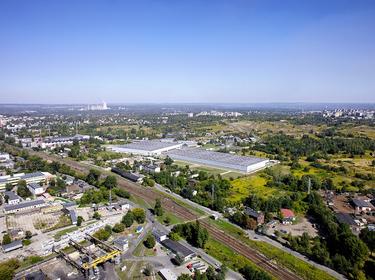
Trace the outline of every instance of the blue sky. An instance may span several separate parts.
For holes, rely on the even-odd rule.
[[[58,1],[0,0],[0,103],[95,103],[104,100],[110,103],[169,102],[375,102],[375,1],[329,0],[263,1],[239,0],[224,1],[216,0],[189,1],[143,0],[130,1],[110,0],[64,0]]]

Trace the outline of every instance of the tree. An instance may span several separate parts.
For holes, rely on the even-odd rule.
[[[31,239],[32,237],[32,232],[28,230],[25,232],[25,235],[26,239]]]
[[[97,211],[95,211],[93,215],[93,218],[99,220],[100,220],[101,216],[99,212]]]
[[[6,191],[11,191],[13,189],[13,185],[10,183],[6,183],[5,187]]]
[[[100,229],[96,232],[95,232],[93,236],[99,239],[100,240],[108,240],[109,236],[110,238],[111,233],[104,229]]]
[[[117,179],[114,175],[110,175],[108,176],[107,176],[104,182],[104,186],[108,189],[112,189],[117,187]]]
[[[32,194],[28,188],[25,180],[20,180],[17,184],[17,194],[21,197],[25,199],[25,198],[33,196],[32,195]]]
[[[95,169],[90,169],[89,173],[86,178],[86,180],[89,184],[98,186],[99,184],[99,179],[101,175],[100,171],[99,171]]]
[[[239,270],[246,280],[271,280],[272,278],[265,272],[257,270],[252,267],[248,265],[247,265]]]
[[[156,199],[155,205],[154,208],[154,214],[157,216],[163,216],[163,210],[160,199]]]
[[[122,223],[128,228],[129,227],[133,224],[134,220],[134,216],[132,212],[130,211],[128,211],[126,215],[124,215],[122,219]]]
[[[171,220],[170,216],[166,216],[164,219],[164,224],[168,226],[169,224],[170,226]]]
[[[3,237],[2,243],[3,245],[10,244],[12,242],[11,238],[9,234],[4,234]]]
[[[134,219],[140,224],[144,223],[146,218],[146,214],[144,210],[145,209],[139,208],[135,208],[132,210],[133,216],[134,214]]]
[[[170,232],[169,235],[168,235],[171,240],[176,241],[180,240],[180,238],[181,238],[177,232]]]
[[[78,216],[77,219],[77,226],[81,226],[83,221],[84,221],[83,217],[82,216]]]
[[[173,163],[174,162],[173,159],[172,159],[168,156],[167,156],[164,161],[164,164],[168,166],[171,166]]]
[[[192,277],[188,274],[180,274],[182,275],[178,276],[177,280],[192,280]]]
[[[366,228],[362,230],[359,236],[362,241],[366,244],[371,252],[374,252],[375,250],[375,231],[371,231],[367,229],[369,228]]]
[[[11,259],[7,261],[0,263],[0,279],[5,280],[12,280],[14,277],[15,271],[18,267],[19,269],[20,264],[19,260],[15,259]]]
[[[156,243],[155,239],[153,235],[148,235],[148,236],[144,242],[145,247],[146,247],[150,249],[154,247]]]
[[[123,232],[125,229],[125,225],[122,223],[119,223],[115,224],[112,230],[117,233]]]

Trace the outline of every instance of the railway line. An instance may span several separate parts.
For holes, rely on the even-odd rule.
[[[233,237],[207,222],[201,219],[200,223],[208,230],[212,238],[226,245],[239,254],[247,258],[266,271],[278,279],[290,280],[301,279],[299,276],[275,263],[271,263],[270,259],[251,248],[246,244]],[[154,190],[142,188],[136,184],[126,180],[120,176],[113,173],[118,178],[118,186],[125,189],[131,194],[144,200],[149,204],[153,204],[156,198],[159,198],[162,202],[164,208],[184,220],[193,220],[199,218],[199,216],[170,198]],[[46,154],[42,152],[38,152],[29,150],[30,154],[38,156],[48,161],[53,161],[62,162],[68,165],[73,169],[84,174],[89,172],[90,166],[67,159],[62,159],[56,156]]]

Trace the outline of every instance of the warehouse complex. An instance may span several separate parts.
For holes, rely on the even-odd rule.
[[[181,143],[173,142],[169,142],[157,140],[141,140],[143,141],[138,141],[123,145],[112,146],[110,147],[113,151],[117,152],[134,154],[148,156],[154,156],[161,155],[161,153],[169,151],[175,149],[179,149],[184,145]]]
[[[180,142],[157,140],[143,140],[141,141],[136,141],[129,144],[122,145],[110,146],[113,151],[117,152],[133,154],[145,156],[165,156],[167,155],[173,159],[209,166],[222,169],[227,169],[244,173],[248,173],[267,167],[270,163],[269,159],[235,155],[233,154],[210,151]]]
[[[253,157],[241,156],[225,153],[210,151],[205,150],[200,148],[185,148],[181,149],[176,149],[165,153],[174,160],[178,160],[210,166],[218,168],[224,168],[232,170],[246,173],[255,171],[265,167],[270,163],[269,159]]]

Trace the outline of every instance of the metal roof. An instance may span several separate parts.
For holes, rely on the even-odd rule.
[[[172,159],[175,155],[176,158],[181,157],[185,158],[186,160],[190,159],[194,161],[195,160],[201,160],[210,161],[223,164],[227,164],[247,167],[247,166],[262,162],[269,159],[255,157],[241,156],[231,154],[212,151],[208,151],[201,148],[184,148],[182,149],[177,149],[170,151],[165,154],[169,155]]]
[[[347,224],[353,226],[357,225],[356,224],[353,217],[349,214],[347,213],[341,213],[341,212],[336,214],[336,217],[339,222],[343,224]]]
[[[27,179],[37,177],[45,176],[46,175],[41,172],[39,170],[38,172],[28,173],[22,176],[21,175],[21,179]]]
[[[20,248],[24,245],[22,245],[22,240],[18,240],[11,242],[12,243],[2,245],[3,251],[6,252]]]
[[[363,200],[357,199],[352,199],[353,204],[357,207],[371,207],[371,205],[367,202]]]
[[[36,183],[29,183],[28,186],[35,190],[35,189],[42,188],[43,188],[43,187]]]
[[[153,151],[166,148],[177,146],[181,146],[183,145],[176,142],[170,143],[172,142],[164,142],[157,140],[142,140],[144,141],[133,142],[128,144],[117,146],[116,147],[120,148],[138,150],[149,151]]]
[[[21,204],[12,205],[8,205],[4,206],[4,210],[8,212],[9,211],[11,211],[28,207],[40,205],[46,203],[42,200],[31,200],[33,201],[28,201],[20,203]]]
[[[172,240],[170,239],[166,239],[160,243],[164,244],[163,245],[172,251],[177,254],[181,257],[184,258],[190,255],[194,254],[194,252],[180,243]]]

